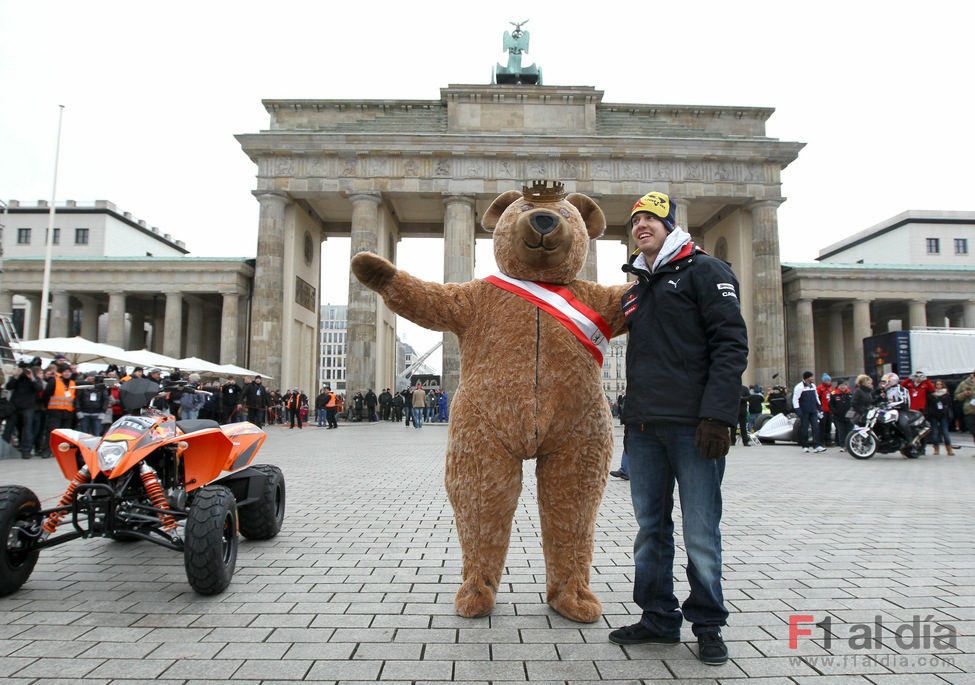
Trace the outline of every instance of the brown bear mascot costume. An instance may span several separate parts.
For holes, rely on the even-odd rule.
[[[625,330],[619,299],[627,286],[607,287],[575,278],[587,259],[588,243],[605,231],[605,216],[593,200],[583,194],[564,194],[561,183],[535,182],[530,188],[502,193],[485,213],[481,226],[494,233],[494,253],[500,272],[486,279],[444,284],[421,281],[374,254],[363,252],[353,256],[352,271],[363,284],[381,295],[391,310],[425,328],[456,333],[460,342],[461,377],[451,405],[445,473],[446,489],[454,511],[463,558],[462,585],[454,599],[457,613],[468,618],[491,613],[506,559],[512,522],[521,490],[523,460],[535,458],[539,511],[547,579],[547,604],[574,621],[593,622],[600,618],[602,606],[589,587],[596,520],[612,456],[612,420],[601,386],[601,363],[609,338]]]

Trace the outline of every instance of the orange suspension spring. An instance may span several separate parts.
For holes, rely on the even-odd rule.
[[[69,484],[57,507],[66,507],[71,505],[74,499],[74,494],[77,487],[82,484],[88,483],[91,479],[87,466],[83,466],[78,472],[75,477]],[[48,516],[41,529],[48,535],[53,534],[67,512],[65,511],[55,511]]]
[[[169,510],[170,506],[165,496],[155,471],[147,465],[143,464],[140,476],[144,485],[147,495],[155,508]],[[160,520],[164,529],[169,530],[175,529],[177,524],[174,518],[169,515],[161,515]]]

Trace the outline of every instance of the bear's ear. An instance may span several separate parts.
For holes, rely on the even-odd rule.
[[[510,190],[497,197],[490,206],[482,218],[481,224],[484,229],[491,232],[495,229],[501,216],[510,205],[522,198],[522,194],[514,190]]]
[[[577,193],[573,193],[566,196],[566,201],[576,207],[579,211],[585,223],[590,239],[596,239],[604,233],[606,226],[606,222],[604,214],[597,204],[590,198],[583,194]]]

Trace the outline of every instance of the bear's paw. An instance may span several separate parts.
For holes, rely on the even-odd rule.
[[[571,583],[557,591],[550,592],[546,602],[560,614],[571,620],[582,623],[593,623],[601,617],[602,607],[600,602],[588,587],[575,586]]]
[[[393,278],[397,270],[392,263],[380,256],[369,252],[360,252],[353,256],[350,266],[353,273],[361,283],[370,289],[376,291],[381,291]]]

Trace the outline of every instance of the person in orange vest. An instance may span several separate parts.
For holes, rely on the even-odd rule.
[[[326,429],[333,429],[338,427],[336,416],[338,405],[338,401],[336,395],[330,388],[330,386],[325,387],[326,398],[325,405],[326,419],[328,424]]]
[[[70,365],[62,362],[57,367],[57,373],[47,380],[44,390],[40,396],[46,407],[46,422],[41,454],[42,458],[49,458],[53,455],[50,450],[50,434],[52,430],[62,428],[73,428],[75,413],[75,401],[76,393],[72,370]]]
[[[307,397],[298,388],[294,388],[289,394],[285,396],[284,401],[287,411],[290,423],[290,429],[294,429],[296,421],[298,429],[302,429],[302,422],[301,411],[302,407],[307,406]]]

